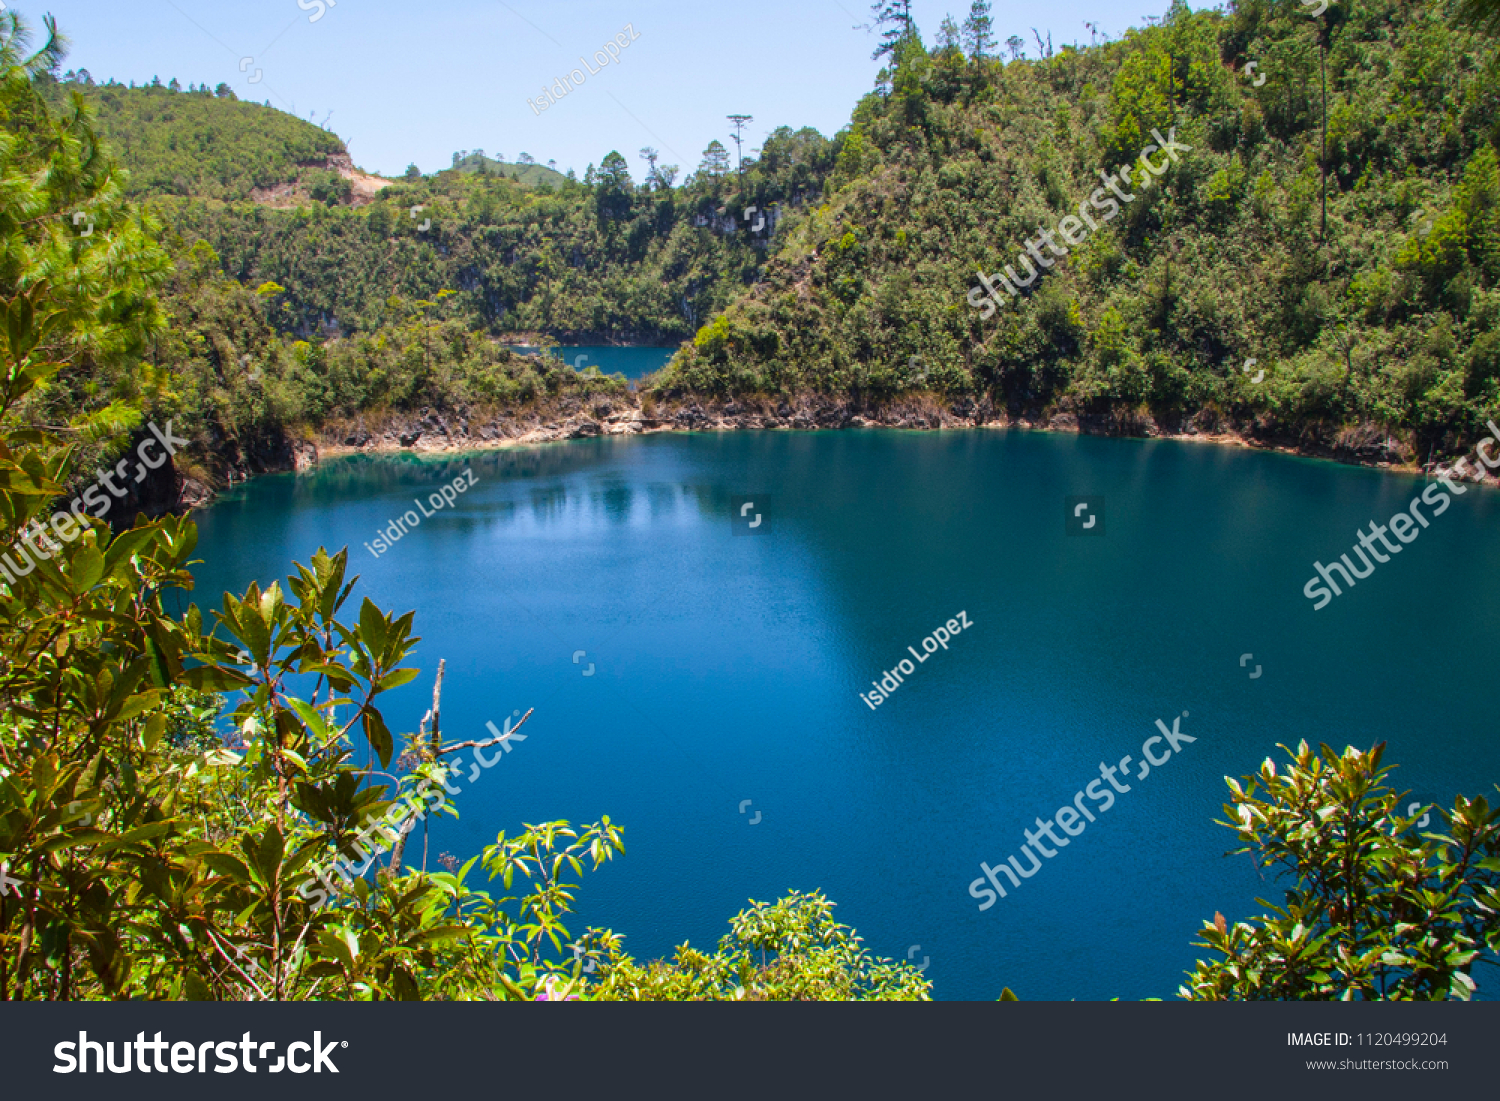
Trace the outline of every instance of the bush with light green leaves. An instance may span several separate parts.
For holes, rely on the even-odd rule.
[[[586,990],[592,1000],[744,1000],[749,1001],[930,1000],[931,983],[910,963],[872,957],[854,930],[833,920],[834,904],[820,892],[791,892],[774,904],[751,901],[751,907],[731,919],[732,932],[721,939],[717,952],[707,954],[682,944],[671,960],[639,964],[621,951],[619,937],[584,937],[584,944],[602,960],[596,984]]]

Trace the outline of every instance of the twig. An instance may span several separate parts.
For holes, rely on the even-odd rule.
[[[305,939],[312,926],[312,921],[304,924],[303,928],[292,949],[291,956],[293,959],[297,959]],[[300,974],[301,969],[299,966],[298,970]],[[310,993],[307,1000],[311,999]]]
[[[392,857],[389,867],[392,876],[399,875],[401,868],[407,838],[414,829],[418,817],[414,814],[407,817],[403,822],[400,828],[398,840],[393,847]]]
[[[247,981],[260,997],[262,1001],[268,1000],[265,994],[250,976],[236,964],[234,960],[226,951],[219,938],[211,930],[206,930],[211,940],[213,940],[220,953],[232,968],[236,971]]]
[[[432,723],[430,737],[434,760],[438,755],[438,748],[440,744],[440,737],[438,733],[441,689],[445,670],[445,659],[440,659],[435,682],[433,706],[430,712]],[[429,849],[429,839],[430,833],[428,820],[424,815],[423,822],[423,848],[422,873],[426,875]]]
[[[474,740],[443,746],[436,747],[434,752],[438,755],[452,752],[466,748],[485,748],[505,742],[519,730],[535,711],[533,707],[512,727],[504,734],[496,738],[483,742]]]
[[[432,723],[430,734],[432,744],[435,750],[440,744],[439,724],[440,720],[440,702],[442,687],[445,671],[445,659],[440,659],[435,681],[433,703],[431,711]]]

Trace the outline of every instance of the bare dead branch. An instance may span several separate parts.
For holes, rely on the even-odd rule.
[[[444,746],[439,746],[434,750],[437,756],[466,748],[485,748],[505,742],[521,728],[534,712],[533,707],[512,727],[504,734],[499,737],[486,741],[473,740]]]

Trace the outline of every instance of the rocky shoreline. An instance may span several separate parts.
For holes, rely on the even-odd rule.
[[[674,399],[622,394],[583,400],[571,399],[550,410],[432,410],[331,422],[309,438],[289,441],[251,471],[231,472],[231,485],[257,472],[310,469],[324,459],[353,454],[413,453],[435,455],[506,448],[569,440],[678,431],[801,430],[875,427],[913,430],[1012,429],[1077,433],[1116,437],[1185,440],[1266,450],[1416,474],[1446,475],[1462,481],[1500,486],[1500,479],[1473,463],[1417,463],[1408,445],[1375,426],[1324,433],[1306,427],[1291,431],[1271,422],[1237,423],[1212,410],[1162,417],[1133,412],[1090,413],[1045,411],[1028,417],[993,408],[988,401],[942,402],[930,396],[916,396],[873,405],[815,395],[777,401]],[[188,509],[211,503],[214,491],[196,480],[180,478],[179,508]]]

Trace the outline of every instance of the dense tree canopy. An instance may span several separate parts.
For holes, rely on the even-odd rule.
[[[1408,457],[1459,453],[1500,403],[1500,268],[1500,183],[1494,146],[1500,131],[1500,79],[1493,41],[1449,24],[1442,6],[1407,0],[1330,7],[1320,19],[1299,5],[1243,0],[1222,12],[1173,7],[1164,20],[1113,43],[1010,64],[902,47],[887,93],[865,97],[840,142],[823,202],[788,226],[759,283],[699,333],[658,384],[658,395],[783,395],[812,392],[876,402],[923,390],[954,406],[1032,418],[1067,413],[1173,420],[1193,415],[1325,439],[1367,426],[1402,440]],[[1038,266],[1025,251],[1102,193],[1107,175],[1154,154],[1155,132],[1187,147],[1159,180],[1127,190],[1118,215],[1047,261],[1021,297],[984,315],[970,304],[980,275]],[[1261,384],[1241,368],[1253,358],[1266,373]],[[1326,44],[1326,156],[1321,72]]]

